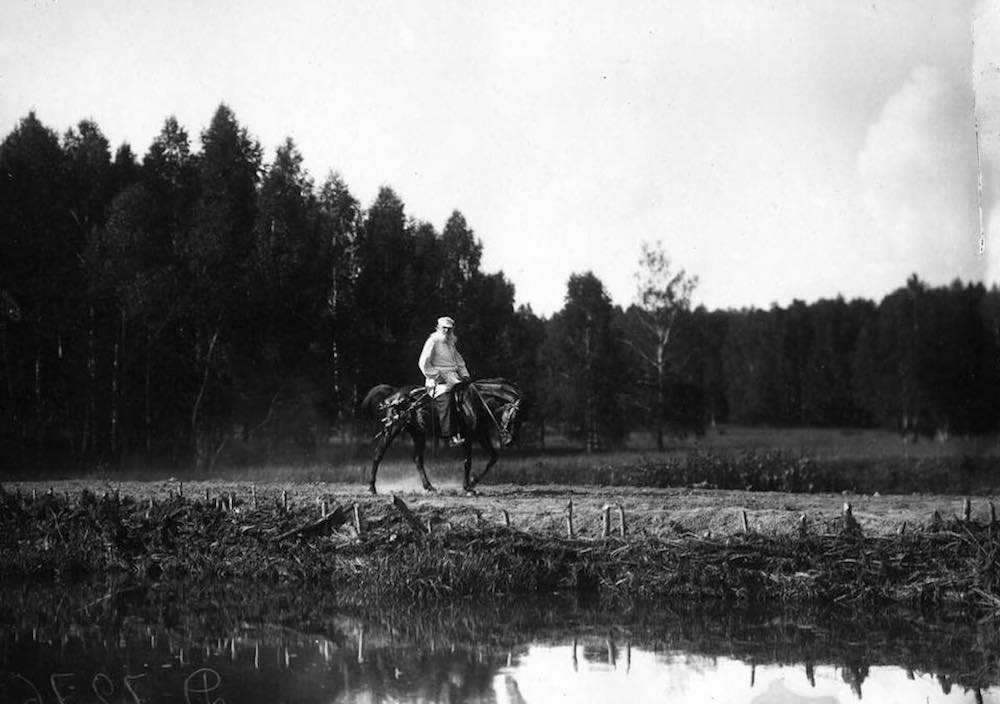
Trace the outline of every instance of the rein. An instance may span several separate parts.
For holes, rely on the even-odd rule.
[[[492,411],[473,381],[469,386],[475,391],[477,396],[487,411],[497,430],[502,433],[502,430],[500,425]]]
[[[476,387],[475,382],[468,384],[475,392],[480,401],[487,411],[487,412],[499,434],[502,442],[504,442],[505,436],[509,436],[509,434],[497,419],[489,405],[485,400],[478,388]]]

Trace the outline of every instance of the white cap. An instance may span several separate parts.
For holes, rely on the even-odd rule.
[[[445,316],[437,319],[437,326],[440,328],[453,328],[455,325],[454,321],[451,317]]]

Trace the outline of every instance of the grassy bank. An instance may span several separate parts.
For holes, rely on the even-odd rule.
[[[609,600],[654,599],[673,597],[714,598],[734,602],[969,604],[992,609],[1000,605],[1000,570],[996,563],[1000,534],[981,509],[964,520],[936,510],[925,523],[912,520],[904,532],[870,529],[863,513],[851,520],[837,513],[813,517],[804,534],[764,521],[767,511],[737,509],[732,515],[735,530],[694,531],[653,511],[632,511],[626,537],[601,537],[599,495],[577,495],[579,529],[572,538],[553,529],[568,518],[554,509],[573,492],[542,495],[532,507],[548,512],[532,519],[521,505],[508,527],[498,521],[500,511],[511,517],[516,501],[446,498],[426,502],[412,499],[412,524],[389,500],[320,492],[329,507],[359,505],[360,534],[349,509],[341,526],[317,525],[318,506],[300,498],[286,509],[275,491],[254,499],[215,488],[208,502],[200,493],[152,495],[111,492],[100,496],[90,490],[41,492],[19,489],[0,493],[0,560],[4,578],[34,576],[70,579],[94,575],[124,575],[144,580],[249,578],[269,583],[323,583],[346,597],[389,599],[401,597],[442,598],[561,592],[590,593]],[[734,497],[706,492],[699,495],[640,494],[654,505],[669,499],[689,505],[709,496],[726,500]],[[706,508],[706,514],[719,515],[719,506]],[[588,510],[588,530],[583,530],[584,509]]]

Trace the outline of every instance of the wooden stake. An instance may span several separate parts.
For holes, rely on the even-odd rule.
[[[294,528],[276,537],[274,541],[279,541],[295,535],[302,535],[318,533],[327,530],[335,530],[341,526],[349,520],[348,515],[346,510],[338,506],[330,513],[314,522]]]
[[[748,535],[750,531],[749,528],[748,517],[746,511],[742,509],[741,516],[742,528],[744,535]]]
[[[807,535],[807,519],[804,513],[800,515],[799,524],[799,532],[800,538],[804,539]]]
[[[503,518],[505,527],[510,528],[511,523],[509,514],[506,509],[500,509],[501,514]]]
[[[354,525],[359,538],[362,532],[361,525],[361,520],[359,506],[357,503],[353,503],[353,509]]]
[[[210,500],[210,490],[207,486],[205,489],[205,501],[207,504]]]
[[[606,538],[609,536],[610,528],[610,514],[611,504],[605,504],[602,509],[603,513],[602,538]]]
[[[965,522],[968,523],[971,521],[971,501],[969,498],[965,498],[964,502],[963,511],[963,517]]]
[[[288,510],[288,494],[287,490],[282,490],[282,508],[285,512]]]
[[[567,506],[566,518],[567,534],[570,539],[574,538],[575,534],[573,522],[573,504],[571,499]]]
[[[252,506],[255,511],[258,507],[257,492],[255,483],[251,486]]]
[[[626,521],[624,507],[620,504],[616,504],[618,510],[619,518],[619,532],[621,538],[625,538],[627,534]]]
[[[416,517],[409,508],[399,497],[394,495],[392,501],[393,505],[402,516],[407,523],[417,532],[422,534],[429,532],[426,528]]]

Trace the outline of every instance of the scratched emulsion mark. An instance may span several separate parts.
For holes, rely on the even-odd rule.
[[[225,704],[225,700],[219,698],[213,699],[210,695],[222,686],[221,677],[218,672],[210,668],[203,667],[190,674],[186,679],[184,685],[184,696],[187,704]]]
[[[972,27],[973,54],[972,59],[974,113],[977,153],[979,220],[980,229],[978,245],[980,257],[985,256],[988,246],[992,252],[1000,251],[1000,5],[990,0],[981,0],[975,9]],[[985,261],[984,279],[994,281],[1000,277],[1000,262],[994,257]]]
[[[226,704],[225,699],[212,695],[222,687],[222,676],[215,670],[208,667],[202,667],[191,673],[184,681],[183,693],[186,704]],[[131,704],[142,704],[147,701],[134,687],[135,683],[147,677],[145,673],[134,675],[122,675],[122,688],[130,697],[125,697],[116,686],[114,680],[103,672],[99,672],[91,679],[91,691],[101,704],[112,704],[112,702],[125,701]],[[77,673],[67,672],[49,674],[49,684],[54,700],[58,704],[69,704],[78,700]],[[17,699],[25,704],[42,704],[46,701],[42,693],[32,680],[19,673],[10,673],[9,678],[11,682],[19,685],[18,689],[26,691],[30,696],[26,699]],[[5,688],[0,688],[0,698],[10,692]]]

